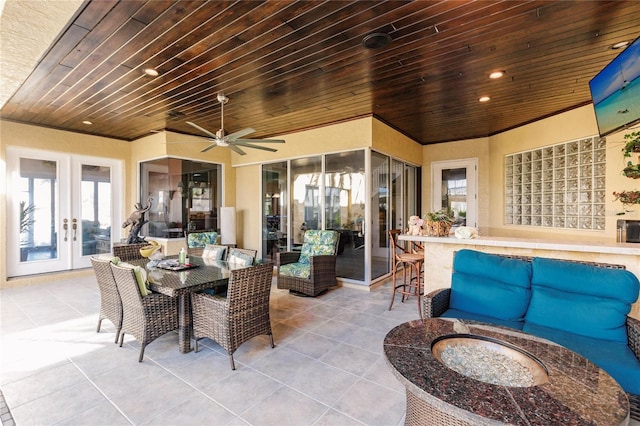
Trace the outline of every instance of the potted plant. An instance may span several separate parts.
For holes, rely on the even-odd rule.
[[[28,254],[28,249],[26,246],[28,242],[24,237],[23,239],[23,234],[27,234],[30,230],[32,226],[35,221],[33,218],[33,214],[35,210],[35,206],[32,204],[28,204],[24,201],[21,201],[19,206],[20,210],[19,222],[20,240],[20,257],[21,261],[26,261]]]
[[[452,225],[454,220],[448,213],[443,210],[438,210],[440,211],[430,212],[425,215],[425,227],[427,235],[432,236],[437,236],[441,237],[448,236]]]
[[[627,165],[623,170],[623,175],[630,178],[636,179],[640,178],[640,164],[633,164],[632,161],[628,161]]]
[[[625,145],[622,150],[624,154],[624,158],[625,157],[631,158],[631,153],[640,153],[640,131],[635,131],[623,136],[626,141]]]

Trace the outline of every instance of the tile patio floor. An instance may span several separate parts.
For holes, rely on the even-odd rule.
[[[382,341],[388,330],[403,322],[418,318],[415,297],[404,303],[396,302],[392,311],[387,310],[391,292],[386,287],[370,292],[342,287],[317,298],[296,297],[274,287],[271,296],[271,311],[276,347],[271,349],[266,336],[259,336],[244,344],[235,354],[236,371],[231,370],[226,352],[214,342],[203,339],[198,353],[179,354],[177,347],[177,333],[169,333],[147,346],[143,363],[137,363],[139,346],[131,336],[125,337],[125,345],[121,348],[114,344],[114,326],[104,319],[101,333],[95,332],[100,297],[94,275],[88,275],[27,286],[0,290],[1,323],[0,386],[16,425],[125,425],[129,424],[184,425],[399,425],[404,423],[405,403],[404,389],[389,371],[382,354]]]
[[[114,326],[105,319],[101,333],[95,333],[100,298],[93,274],[80,277],[53,280],[47,283],[0,290],[0,389],[6,399],[6,407],[0,396],[0,416],[3,426],[22,425],[322,425],[400,425],[404,423],[405,403],[404,389],[389,371],[382,354],[382,341],[387,332],[396,325],[418,317],[415,298],[403,304],[397,300],[392,311],[387,310],[390,294],[388,285],[371,292],[339,287],[318,298],[299,298],[272,287],[271,310],[276,348],[271,350],[266,336],[259,336],[244,344],[235,354],[237,371],[230,370],[227,354],[218,345],[207,339],[202,340],[199,353],[179,354],[177,347],[177,333],[169,333],[147,346],[143,363],[137,363],[139,346],[129,335],[121,349],[114,342]],[[631,421],[629,425],[640,426],[640,422]]]

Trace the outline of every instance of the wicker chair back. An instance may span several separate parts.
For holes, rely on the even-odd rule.
[[[141,347],[139,358],[139,363],[143,360],[145,346],[162,335],[178,328],[177,303],[177,298],[170,297],[159,293],[152,293],[142,298],[133,268],[110,264],[113,274],[123,305],[123,319],[120,337],[120,346],[122,346],[125,332],[133,335]]]
[[[271,347],[274,347],[269,311],[269,303],[273,269],[273,264],[265,263],[232,271],[229,280],[226,298],[215,296],[205,293],[192,293],[193,325],[196,352],[198,348],[198,339],[207,337],[215,341],[229,353],[231,369],[235,370],[233,354],[242,343],[258,335],[269,335],[271,342]]]
[[[101,300],[98,323],[96,332],[100,331],[102,320],[106,318],[113,323],[117,330],[115,338],[115,343],[117,343],[122,326],[123,308],[121,298],[116,285],[110,265],[111,261],[107,259],[99,259],[92,256],[91,260],[101,296]]]

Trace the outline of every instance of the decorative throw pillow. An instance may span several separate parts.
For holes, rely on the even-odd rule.
[[[206,244],[202,254],[202,258],[210,259],[219,260],[223,259],[227,246],[222,246],[210,244]]]
[[[148,283],[146,270],[139,266],[135,266],[131,264],[123,262],[120,262],[118,266],[125,267],[133,270],[137,282],[139,287],[141,296],[145,297],[151,293],[150,289],[148,287]]]
[[[227,261],[231,263],[239,264],[245,266],[250,266],[253,264],[254,258],[251,256],[242,252],[232,250],[229,254]]]

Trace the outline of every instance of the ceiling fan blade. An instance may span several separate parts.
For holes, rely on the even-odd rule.
[[[214,142],[212,143],[203,149],[202,148],[201,152],[205,152],[217,146],[217,144],[218,143]]]
[[[214,140],[217,139],[217,135],[211,132],[192,122],[188,121],[186,123],[199,130],[213,138]]]
[[[251,128],[246,128],[225,136],[229,140],[234,140],[236,139],[255,132],[255,129]]]
[[[232,150],[240,155],[246,155],[246,153],[242,150],[236,146],[230,144],[228,147]]]
[[[285,143],[285,140],[279,139],[235,139],[235,142],[252,143]]]
[[[237,139],[234,143],[234,145],[239,146],[243,146],[244,147],[258,149],[267,151],[272,152],[277,152],[277,149],[261,146],[251,144],[244,142],[239,142]],[[234,146],[233,145],[229,145],[232,146]]]

